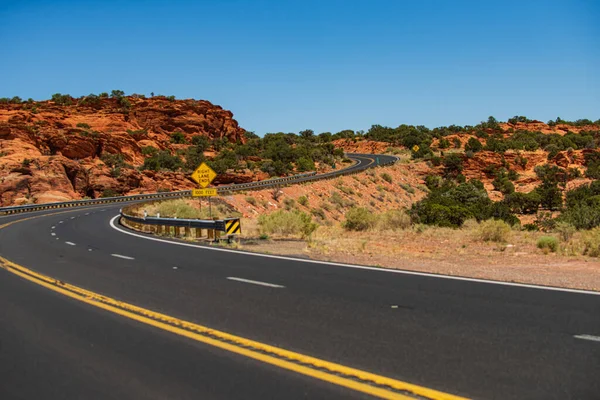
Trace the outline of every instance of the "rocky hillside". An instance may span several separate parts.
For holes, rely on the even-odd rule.
[[[57,94],[50,101],[6,102],[0,102],[0,206],[29,203],[36,203],[98,197],[109,194],[130,194],[192,188],[194,184],[182,172],[138,170],[152,152],[165,155],[182,153],[197,136],[206,137],[211,143],[216,139],[231,142],[245,143],[245,130],[239,127],[232,113],[207,101],[179,100],[162,96],[147,98],[140,96],[126,96],[115,90],[110,97],[106,94],[98,96],[92,95],[77,99]]]
[[[429,174],[441,175],[461,175],[468,179],[477,179],[482,181],[492,200],[501,200],[504,196],[497,171],[502,169],[508,174],[516,192],[529,192],[542,182],[534,170],[544,165],[557,166],[570,172],[565,188],[570,189],[589,183],[591,174],[587,173],[590,156],[597,152],[600,141],[600,123],[583,123],[576,125],[572,123],[545,123],[534,120],[498,123],[491,127],[483,123],[478,126],[438,128],[423,133],[416,130],[405,136],[401,130],[378,136],[387,140],[372,140],[379,135],[369,133],[378,130],[376,125],[366,135],[334,140],[335,145],[347,151],[362,153],[389,153],[401,155],[406,159],[425,159],[429,167]],[[421,135],[420,154],[402,145],[402,141]],[[451,165],[446,161],[447,157],[454,154],[458,157],[454,170],[450,171]]]

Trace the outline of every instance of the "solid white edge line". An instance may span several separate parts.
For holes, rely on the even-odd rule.
[[[134,257],[132,257],[116,254],[111,254],[111,256],[124,259],[129,260],[134,260]]]
[[[575,338],[580,339],[592,341],[600,342],[600,336],[597,336],[585,334],[580,334],[582,335],[574,335]]]
[[[65,241],[65,244],[73,246],[77,245],[76,244],[72,242],[67,241],[66,243]]]
[[[264,286],[276,288],[285,288],[285,286],[259,281],[251,280],[242,278],[234,277],[227,277],[226,279],[240,282],[247,283]]]
[[[119,232],[143,239],[161,242],[170,244],[196,248],[207,250],[233,253],[251,256],[293,261],[297,262],[317,264],[357,269],[400,274],[464,281],[508,286],[529,288],[572,293],[585,294],[600,296],[600,292],[578,289],[572,289],[521,283],[515,283],[464,277],[430,273],[396,269],[365,266],[340,263],[316,260],[309,260],[291,257],[257,253],[191,244],[166,240],[154,237],[146,236],[128,231],[116,226],[114,221],[121,216],[116,214],[110,221],[110,226]]]

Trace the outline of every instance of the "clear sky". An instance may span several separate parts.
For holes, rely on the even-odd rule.
[[[267,132],[297,132],[304,129],[336,132],[343,129],[366,130],[373,124],[396,126],[404,123],[430,126],[475,124],[491,115],[503,121],[516,114],[547,121],[558,116],[564,119],[600,118],[600,0],[544,1],[483,0],[473,1],[386,0],[220,1],[59,1],[22,1],[0,0],[0,97],[47,99],[56,91],[77,96],[119,89],[132,93],[174,95],[178,98],[206,99],[231,110],[242,127],[262,135]]]

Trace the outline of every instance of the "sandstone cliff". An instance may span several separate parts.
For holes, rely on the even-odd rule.
[[[159,150],[167,150],[174,154],[188,145],[171,143],[171,133],[181,132],[188,143],[193,136],[198,135],[235,142],[245,142],[245,130],[239,127],[232,113],[207,101],[185,100],[174,100],[161,96],[148,99],[135,96],[118,98],[71,99],[72,105],[59,105],[52,101],[33,102],[18,104],[0,104],[0,206],[29,203],[36,203],[98,197],[108,192],[125,195],[163,190],[180,190],[195,187],[186,175],[180,172],[164,172],[140,171],[135,168],[144,163],[142,148],[151,146]],[[121,154],[128,167],[121,169],[117,175],[105,161],[107,156]],[[243,180],[252,180],[251,175]]]

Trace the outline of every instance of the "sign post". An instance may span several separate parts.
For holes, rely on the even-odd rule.
[[[191,192],[193,197],[209,197],[209,214],[212,219],[211,197],[217,195],[217,189],[213,188],[207,188],[217,175],[216,172],[205,163],[204,162],[192,173],[191,178],[202,187],[199,189],[195,189]],[[201,205],[201,199],[200,202]]]

